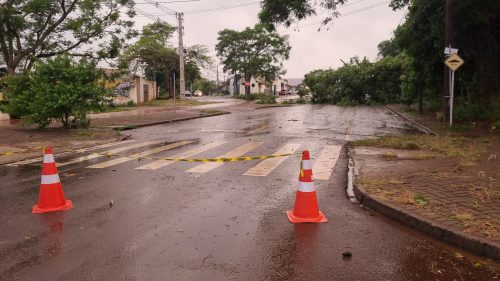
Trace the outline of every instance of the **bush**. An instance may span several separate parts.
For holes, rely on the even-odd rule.
[[[315,70],[305,75],[304,83],[312,91],[312,103],[351,104],[383,104],[396,102],[400,101],[403,92],[405,100],[411,100],[413,97],[413,90],[405,86],[406,72],[408,72],[410,61],[408,57],[404,55],[394,57],[388,57],[374,63],[370,62],[366,58],[361,60],[356,57],[352,58],[349,63],[337,69],[321,70]]]
[[[88,127],[89,123],[85,115],[90,111],[101,109],[108,101],[109,91],[105,89],[103,81],[104,74],[96,68],[95,63],[87,60],[82,60],[76,64],[67,56],[59,56],[53,59],[36,63],[33,72],[8,77],[6,81],[6,96],[9,103],[1,109],[13,116],[19,116],[29,123],[35,123],[41,128],[47,127],[52,122],[56,120],[61,121],[66,128],[73,127]]]
[[[241,95],[236,95],[234,96],[235,98],[247,100],[252,101],[266,99],[271,96],[264,94],[249,94],[247,95],[243,94],[239,94]]]
[[[264,96],[259,98],[256,103],[261,104],[276,104],[276,98],[277,97],[273,96],[264,95]]]

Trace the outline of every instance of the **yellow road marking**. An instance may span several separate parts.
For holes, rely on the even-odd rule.
[[[139,147],[161,143],[161,141],[146,141],[148,142],[143,142],[130,145],[110,150],[98,154],[94,154],[75,158],[70,160],[66,162],[55,164],[59,167],[81,162],[89,160],[106,156],[106,154],[113,154],[118,153]]]
[[[338,160],[342,146],[340,145],[326,145],[323,149],[319,157],[315,162],[313,166],[313,179],[318,180],[327,180],[329,179]]]
[[[282,162],[286,160],[289,156],[274,158],[270,158],[263,161],[253,167],[242,175],[253,176],[266,176],[272,171],[279,166]],[[293,153],[302,145],[296,143],[288,143],[272,155],[283,154]]]
[[[87,168],[98,169],[106,168],[115,165],[134,160],[134,158],[139,158],[143,157],[171,149],[189,144],[195,142],[193,141],[180,141],[182,142],[178,142],[166,145],[138,153],[133,154],[129,156],[115,159],[87,167]]]
[[[263,142],[250,142],[237,148],[229,152],[219,156],[216,158],[234,158],[243,156],[246,153],[254,149],[263,144]],[[224,165],[224,162],[209,162],[197,166],[187,170],[187,172],[194,173],[206,173],[223,165]]]
[[[227,141],[216,141],[187,151],[173,156],[170,158],[187,158],[192,156],[206,151],[221,145],[227,143]],[[154,170],[166,166],[175,162],[175,161],[162,160],[158,160],[158,161],[153,162],[140,167],[135,168],[137,169],[142,170]]]

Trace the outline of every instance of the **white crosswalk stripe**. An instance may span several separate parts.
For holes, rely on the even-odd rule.
[[[181,153],[170,157],[175,158],[188,158],[200,153],[204,152],[216,147],[224,144],[228,142],[226,141],[217,141],[210,143]],[[176,162],[175,161],[171,161],[159,160],[153,162],[136,168],[136,169],[141,170],[155,170],[168,165],[169,165]]]
[[[244,155],[248,152],[254,149],[263,144],[263,142],[250,142],[237,148],[229,152],[219,156],[216,158],[227,158],[240,157]],[[209,162],[207,163],[201,164],[190,169],[186,171],[192,173],[207,173],[212,170],[222,166],[226,163],[216,162]]]
[[[82,153],[92,151],[117,145],[129,143],[135,141],[133,140],[129,140],[127,141],[122,141],[109,143],[91,147],[80,149],[73,151],[65,152],[56,154],[55,157],[62,157],[68,155],[70,155],[76,153]],[[41,163],[43,159],[43,157],[39,157],[35,158],[19,161],[12,163],[6,165],[8,166],[15,166],[31,164],[39,162]]]
[[[193,143],[195,141],[183,141],[174,143],[162,146],[152,149],[130,155],[127,157],[123,157],[115,159],[94,165],[88,166],[87,168],[97,169],[101,169],[105,168],[130,161],[138,158],[145,157],[150,155],[168,150],[169,150],[182,146]]]
[[[329,180],[335,166],[340,155],[340,150],[341,152],[342,146],[340,145],[325,145],[319,157],[314,163],[313,168],[313,179],[318,180]]]
[[[251,176],[257,176],[262,177],[266,176],[270,173],[290,156],[286,156],[284,157],[270,158],[263,161],[256,165],[242,175]],[[282,154],[286,154],[295,152],[301,145],[296,143],[288,143],[272,155]]]
[[[134,144],[106,151],[103,152],[99,154],[94,154],[75,158],[68,161],[67,162],[57,163],[57,167],[60,167],[85,161],[87,161],[93,159],[104,157],[105,154],[115,154],[123,152],[129,150],[145,146],[159,144],[157,143],[161,143],[161,141],[149,141],[145,142],[137,143]]]
[[[83,153],[114,146],[123,145],[112,149],[102,152],[74,158],[57,164],[58,167],[61,167],[94,159],[103,158],[107,158],[104,162],[93,164],[87,167],[93,169],[102,169],[158,153],[170,150],[194,143],[194,141],[182,141],[166,144],[159,140],[151,141],[137,142],[132,140],[105,144],[81,149],[67,153]],[[321,150],[316,152],[312,151],[313,169],[313,179],[323,181],[329,180],[333,172],[340,155],[342,145],[326,144]],[[254,161],[245,161],[244,164],[252,167],[242,175],[257,177],[265,177],[269,175],[285,161],[291,157],[286,156],[266,159],[257,163]],[[223,140],[219,140],[185,150],[167,158],[179,158],[181,159],[192,158],[199,154],[206,152],[228,143],[228,141]],[[250,141],[230,151],[213,158],[233,158],[245,156],[249,152],[263,145],[266,142],[254,141]],[[206,174],[222,166],[229,167],[233,163],[227,162],[206,162],[194,166],[185,171],[189,173]],[[172,164],[177,163],[177,161],[162,160],[157,160],[135,168],[137,170],[156,170]],[[290,142],[284,145],[272,155],[295,153],[303,144]],[[10,166],[15,166],[43,161],[42,158],[35,158],[8,164]],[[129,155],[126,152],[122,157],[114,158],[122,153],[134,149],[139,152]],[[56,154],[56,159],[64,155],[65,153]],[[116,155],[110,159],[105,154]],[[151,145],[155,148],[150,149]]]

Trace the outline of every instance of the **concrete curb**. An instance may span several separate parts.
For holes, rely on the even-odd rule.
[[[110,128],[114,130],[122,131],[134,129],[144,127],[158,125],[172,123],[191,120],[196,119],[208,117],[218,116],[221,115],[229,114],[232,112],[223,112],[219,113],[193,117],[184,118],[180,118],[171,120],[158,121],[146,123],[136,124],[132,125],[118,126],[109,126],[106,128]]]
[[[387,105],[384,105],[384,107],[393,113],[397,115],[404,120],[409,123],[416,129],[421,132],[427,135],[437,135],[437,134],[427,127],[411,119],[402,113],[399,112],[394,109],[393,109]]]
[[[365,188],[361,185],[355,183],[355,178],[352,178],[353,186],[356,197],[361,203],[370,209],[378,212],[383,215],[391,218],[404,224],[427,234],[442,241],[466,250],[478,255],[496,260],[500,260],[500,245],[468,234],[456,231],[442,224],[416,214],[403,210],[392,204],[378,199],[366,192]],[[354,154],[352,148],[348,148],[348,159],[354,163],[354,170],[359,169],[353,156]],[[354,172],[354,177],[356,176]]]

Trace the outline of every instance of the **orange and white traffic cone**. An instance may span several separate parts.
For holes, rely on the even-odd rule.
[[[32,209],[32,213],[44,213],[71,209],[73,205],[71,200],[65,200],[64,193],[60,181],[51,147],[44,148],[44,157],[43,161],[41,183],[40,187],[39,200],[38,204],[34,205]]]
[[[303,151],[299,180],[294,209],[286,212],[290,222],[295,223],[309,222],[320,223],[324,223],[328,221],[325,215],[319,210],[316,193],[312,177],[312,169],[309,151]]]

